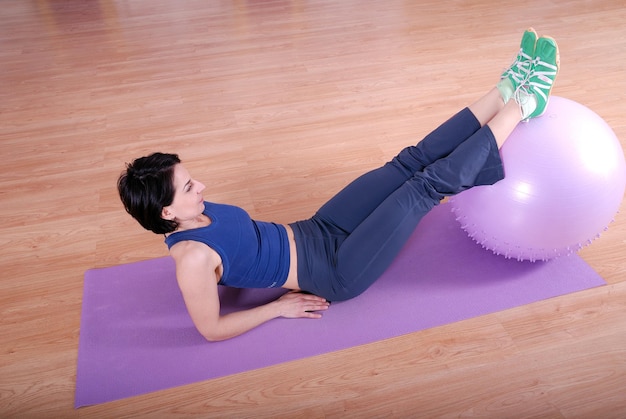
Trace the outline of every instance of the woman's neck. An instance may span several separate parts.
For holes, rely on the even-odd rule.
[[[206,214],[201,214],[196,217],[192,219],[180,221],[177,229],[173,232],[177,232],[189,230],[205,227],[210,225],[212,221]]]

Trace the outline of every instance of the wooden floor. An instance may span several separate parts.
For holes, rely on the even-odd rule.
[[[562,68],[554,93],[589,106],[610,124],[626,149],[626,10],[623,0],[526,1],[294,0],[243,1],[87,0],[23,0],[2,2],[0,9],[0,112],[2,249],[0,291],[0,417],[361,417],[626,418],[626,206],[607,231],[580,255],[608,281],[606,286],[339,352],[79,410],[73,409],[83,278],[85,270],[153,258],[167,254],[161,237],[145,232],[123,212],[114,186],[125,161],[156,150],[178,152],[194,175],[208,185],[207,199],[244,206],[256,219],[287,222],[306,217],[354,176],[378,165],[492,87],[515,53],[522,30],[531,25],[560,41]]]

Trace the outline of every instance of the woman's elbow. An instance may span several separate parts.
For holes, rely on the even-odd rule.
[[[211,342],[216,342],[223,341],[228,339],[228,337],[219,336],[211,334],[202,334],[206,341]]]
[[[198,329],[199,332],[206,341],[210,342],[214,342],[223,341],[228,339],[232,336],[222,334],[217,331],[214,329],[206,329],[204,330]]]

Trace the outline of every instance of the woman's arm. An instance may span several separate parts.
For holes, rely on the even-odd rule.
[[[189,313],[198,331],[209,341],[216,341],[228,339],[246,332],[269,320],[279,317],[298,318],[318,318],[322,315],[317,312],[328,308],[329,304],[322,298],[307,294],[291,292],[284,295],[276,301],[257,307],[220,316],[220,305],[217,281],[217,269],[220,265],[221,261],[218,254],[203,244],[195,242],[181,242],[172,247],[171,253],[176,261],[176,271],[179,286]]]

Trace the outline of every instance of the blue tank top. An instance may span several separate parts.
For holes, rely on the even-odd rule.
[[[180,241],[191,240],[201,242],[206,244],[220,255],[223,266],[223,272],[219,284],[239,288],[271,288],[280,287],[286,282],[289,270],[290,261],[288,236],[284,226],[272,223],[260,222],[251,219],[247,212],[238,207],[205,202],[205,209],[203,213],[211,219],[211,224],[205,227],[172,233],[164,240],[169,248]]]

